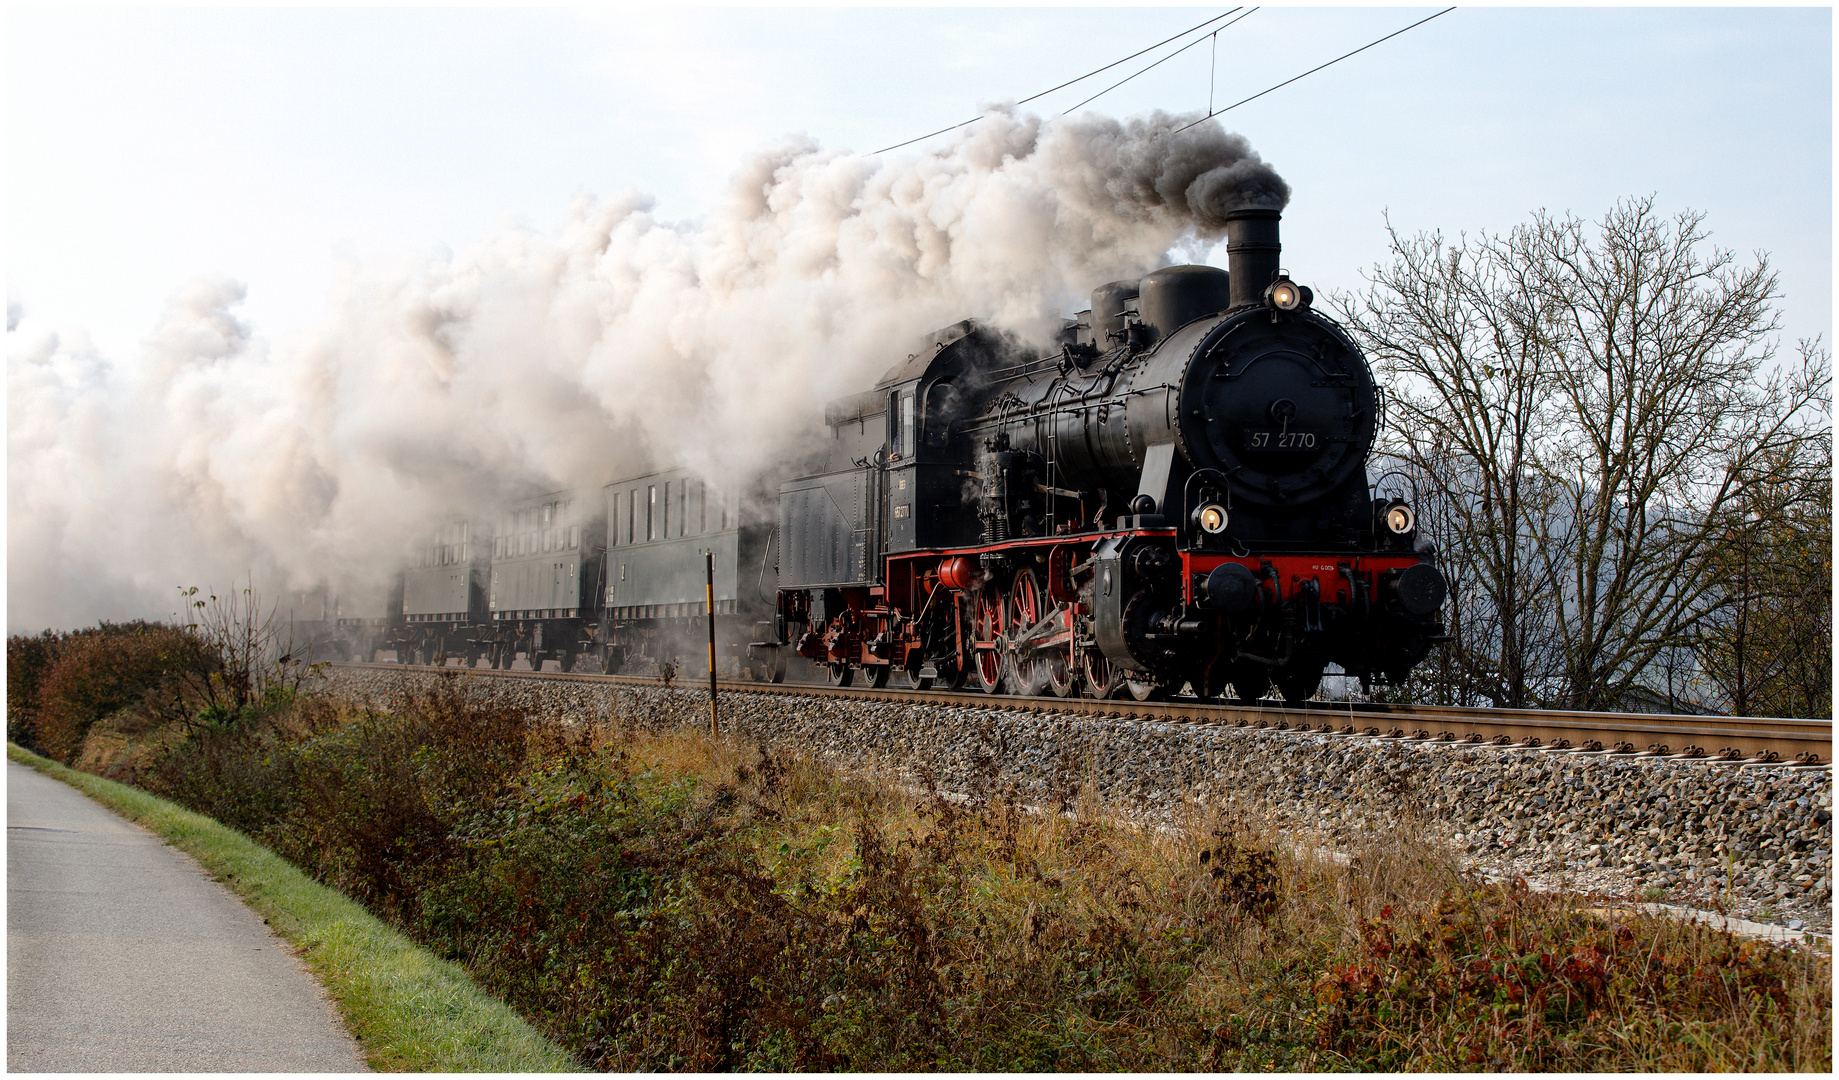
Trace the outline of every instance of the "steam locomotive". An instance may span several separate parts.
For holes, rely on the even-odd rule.
[[[975,685],[990,692],[1119,695],[1145,700],[1188,686],[1201,697],[1263,698],[1273,685],[1291,702],[1313,696],[1328,663],[1369,683],[1402,681],[1439,637],[1447,586],[1405,500],[1372,498],[1366,464],[1381,421],[1382,398],[1359,348],[1279,267],[1279,211],[1252,205],[1227,214],[1229,270],[1183,265],[1100,286],[1046,358],[972,321],[949,326],[865,393],[829,406],[830,449],[824,470],[781,485],[776,635],[755,649],[789,648],[826,668],[832,683],[885,685],[898,667],[919,687]]]
[[[1373,497],[1367,467],[1384,400],[1358,347],[1280,268],[1279,211],[1251,205],[1226,215],[1229,269],[1178,265],[1098,287],[1049,354],[972,320],[941,329],[867,391],[829,403],[814,472],[778,484],[777,503],[678,472],[619,480],[599,492],[534,495],[491,522],[450,525],[403,579],[386,642],[401,659],[536,669],[616,671],[636,661],[700,656],[713,602],[723,666],[777,681],[808,661],[839,685],[885,686],[898,669],[914,686],[1149,699],[1188,687],[1199,696],[1309,698],[1330,663],[1370,684],[1402,681],[1439,638],[1446,583],[1405,499]],[[717,582],[704,578],[713,552]]]

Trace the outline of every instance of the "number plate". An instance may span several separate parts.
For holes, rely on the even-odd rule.
[[[1318,433],[1311,431],[1291,431],[1253,430],[1247,429],[1243,437],[1243,449],[1255,451],[1311,451],[1319,449],[1323,444],[1323,439]]]

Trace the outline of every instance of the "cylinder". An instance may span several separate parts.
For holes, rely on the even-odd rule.
[[[1263,294],[1278,274],[1281,250],[1279,226],[1280,210],[1267,207],[1248,206],[1230,211],[1225,215],[1229,263],[1231,304],[1233,309],[1262,303]]]

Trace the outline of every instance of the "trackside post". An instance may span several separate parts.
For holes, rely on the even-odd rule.
[[[714,553],[712,549],[705,553],[706,563],[706,607],[708,622],[708,645],[710,708],[710,727],[712,736],[718,735],[717,710],[717,678],[715,617],[713,595]]]

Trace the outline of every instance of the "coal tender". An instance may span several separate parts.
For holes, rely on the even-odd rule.
[[[1406,502],[1371,498],[1366,465],[1381,419],[1377,385],[1356,343],[1279,269],[1279,211],[1251,205],[1227,214],[1229,269],[1180,265],[1100,287],[1048,356],[968,320],[941,331],[867,392],[832,403],[826,413],[831,439],[825,470],[781,485],[777,635],[757,649],[790,649],[828,668],[832,682],[885,685],[896,668],[918,686],[1145,699],[1180,691],[1258,700],[1274,686],[1291,702],[1313,695],[1329,663],[1372,684],[1402,681],[1439,638],[1446,584]]]

